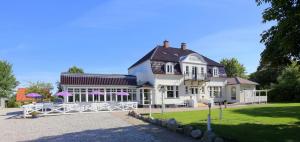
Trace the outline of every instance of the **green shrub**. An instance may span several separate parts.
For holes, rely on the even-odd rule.
[[[269,94],[269,97],[270,101],[279,101],[296,102],[300,102],[300,66],[295,62],[291,64],[291,65],[284,69],[277,79],[278,83],[273,85],[272,84],[272,89]]]
[[[9,108],[16,108],[21,106],[21,103],[17,102],[16,101],[16,97],[15,96],[11,96],[8,101],[7,106]]]

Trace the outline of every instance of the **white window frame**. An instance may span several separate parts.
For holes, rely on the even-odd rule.
[[[165,68],[166,75],[167,74],[174,74],[174,64],[169,62],[170,63],[166,63]]]
[[[189,75],[190,73],[190,71],[188,70],[190,70],[188,65],[187,67],[186,65],[185,70],[185,74]]]
[[[201,67],[201,75],[205,74],[204,73],[204,67]]]
[[[219,69],[217,67],[213,67],[212,73],[213,77],[218,77],[219,75]]]
[[[211,98],[222,98],[223,97],[222,94],[222,86],[210,86],[208,87],[209,91],[209,94]]]
[[[200,90],[201,94],[205,94],[205,87],[203,85]]]

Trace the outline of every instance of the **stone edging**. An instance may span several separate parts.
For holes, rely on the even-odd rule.
[[[174,118],[166,120],[153,118],[147,117],[146,117],[134,111],[130,111],[129,110],[128,115],[148,123],[165,128],[171,131],[176,132],[183,135],[189,136],[195,139],[200,139],[200,142],[224,142],[223,138],[222,138],[218,136],[213,132],[211,131],[207,131],[203,133],[204,132],[199,129],[196,129],[192,126],[184,126],[176,121]]]

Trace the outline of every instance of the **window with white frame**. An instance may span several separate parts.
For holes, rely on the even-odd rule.
[[[166,73],[167,74],[174,74],[174,64],[172,63],[167,63],[165,67]]]
[[[172,86],[167,86],[167,92],[166,90],[167,94],[167,98],[174,98],[174,87]]]
[[[201,88],[201,94],[204,94],[205,92],[205,87],[203,85]]]
[[[221,92],[222,88],[221,86],[211,86],[207,88],[209,88],[209,91],[210,97],[219,98],[223,97],[222,96],[222,90]]]
[[[213,70],[213,77],[218,77],[219,75],[219,71],[217,67],[214,67]]]
[[[198,91],[198,87],[196,87],[192,86],[191,88],[190,86],[190,93],[193,94],[198,94],[199,92]]]
[[[186,85],[185,89],[185,93],[188,94],[189,94],[188,87]]]
[[[166,86],[167,90],[166,89],[167,97],[168,98],[179,98],[179,87],[177,86]]]
[[[204,67],[201,67],[201,73],[203,76],[204,72]]]
[[[175,86],[175,97],[178,98],[179,98],[179,87],[177,86]]]
[[[188,76],[189,72],[189,66],[186,66],[186,69],[185,74],[187,74]]]
[[[209,94],[212,99],[213,96],[213,91],[212,87],[208,87]]]

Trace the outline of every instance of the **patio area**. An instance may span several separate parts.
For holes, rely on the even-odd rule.
[[[22,109],[0,109],[0,142],[23,141],[54,142],[83,142],[87,141],[104,142],[117,142],[121,141],[126,142],[159,142],[166,141],[180,142],[182,141],[193,142],[196,141],[164,129],[161,129],[155,126],[147,124],[133,118],[127,116],[125,112],[92,113],[75,113],[71,115],[64,115],[41,117],[34,119],[22,119]]]

